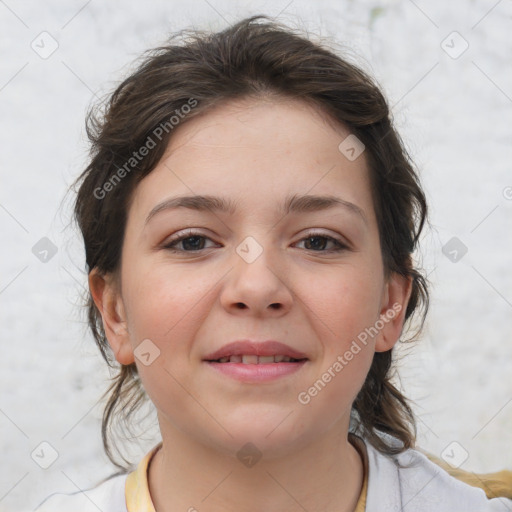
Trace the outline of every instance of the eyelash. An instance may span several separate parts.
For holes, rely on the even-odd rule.
[[[188,251],[184,250],[174,249],[174,246],[187,239],[197,237],[199,238],[210,239],[199,232],[189,229],[186,233],[176,238],[172,239],[162,247],[174,253],[197,253],[205,249],[203,249]],[[337,248],[329,250],[317,251],[310,249],[310,251],[320,253],[334,253],[344,251],[349,249],[347,245],[336,238],[317,232],[311,232],[299,241],[303,241],[312,238],[323,238],[336,244]]]

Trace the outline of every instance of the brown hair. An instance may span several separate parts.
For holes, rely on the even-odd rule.
[[[74,184],[80,184],[73,213],[83,235],[88,271],[96,267],[101,274],[116,273],[119,268],[123,237],[132,193],[140,180],[152,171],[164,153],[175,126],[207,111],[221,102],[251,96],[274,95],[306,101],[318,107],[331,119],[348,127],[365,146],[379,231],[383,262],[387,274],[394,272],[412,279],[412,292],[405,314],[406,321],[422,306],[420,331],[428,309],[428,290],[426,280],[410,261],[427,217],[426,200],[417,176],[399,136],[392,126],[389,109],[383,94],[368,75],[326,47],[261,16],[253,16],[217,33],[183,31],[170,39],[167,45],[146,52],[137,70],[117,87],[104,105],[89,110],[86,124],[91,146],[91,162]],[[376,353],[365,382],[353,403],[352,416],[358,430],[382,453],[393,454],[414,446],[416,434],[415,418],[406,398],[390,381],[392,350]],[[100,314],[89,292],[87,300],[89,326],[104,359],[117,372],[103,398],[108,396],[102,423],[102,436],[105,452],[115,466],[126,469],[114,459],[111,449],[111,422],[121,413],[124,423],[148,399],[140,382],[135,364],[119,365],[113,355],[105,335]],[[400,441],[400,446],[389,442],[381,433],[389,434]]]

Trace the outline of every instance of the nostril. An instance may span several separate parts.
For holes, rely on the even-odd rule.
[[[280,309],[282,308],[282,304],[278,303],[273,303],[269,305],[270,308],[275,309]],[[235,307],[236,306],[239,309],[247,309],[248,307],[243,303],[236,303]]]

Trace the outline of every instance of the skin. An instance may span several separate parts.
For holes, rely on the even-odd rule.
[[[397,275],[385,276],[365,154],[350,162],[337,148],[350,131],[329,121],[321,112],[298,100],[248,98],[224,104],[177,127],[162,160],[136,188],[129,210],[119,276],[101,275],[94,269],[89,276],[90,289],[102,316],[106,334],[117,360],[123,364],[136,363],[144,387],[157,410],[163,445],[149,467],[149,488],[156,510],[247,511],[354,511],[363,483],[363,460],[347,438],[351,406],[366,377],[375,351],[389,351],[399,339],[412,283]],[[299,372],[265,383],[243,383],[213,371],[201,359],[227,343],[241,338],[281,341],[307,354],[309,360]],[[307,405],[300,404],[296,396],[309,388],[348,349],[354,339],[398,303],[402,308]],[[198,194],[218,195],[238,202],[235,214],[184,209],[163,210],[144,223],[150,211],[166,198]],[[358,206],[366,219],[341,206],[322,211],[283,215],[276,211],[288,194],[334,195]],[[264,251],[250,264],[235,251],[248,235],[254,238]],[[160,355],[147,367],[133,353],[145,338],[160,350]],[[240,463],[236,453],[249,441],[263,454],[252,468]],[[185,234],[185,228],[195,228],[204,239],[176,243],[177,254],[164,247],[172,236]],[[347,247],[335,253],[336,244],[321,237],[308,244],[311,230],[336,238]]]

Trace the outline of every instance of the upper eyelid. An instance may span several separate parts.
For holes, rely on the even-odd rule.
[[[213,236],[208,234],[201,231],[200,228],[184,228],[181,233],[179,231],[173,235],[168,239],[169,241],[182,239],[182,238],[190,236],[198,236],[206,238],[210,238]],[[318,230],[321,228],[309,228],[310,230],[303,234],[302,237],[315,236],[323,236],[328,237],[335,238],[339,237],[344,238],[342,235],[323,232]]]

